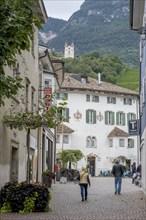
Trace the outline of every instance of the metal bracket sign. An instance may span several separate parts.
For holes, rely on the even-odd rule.
[[[128,125],[129,131],[129,135],[138,135],[139,133],[139,126],[138,125],[139,121],[137,120],[130,120],[129,123],[129,127]]]

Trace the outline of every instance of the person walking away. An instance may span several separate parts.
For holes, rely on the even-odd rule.
[[[121,192],[122,181],[122,177],[124,172],[123,167],[119,162],[119,160],[116,160],[115,163],[112,168],[112,171],[111,171],[115,178],[114,184],[115,186],[115,194],[117,194],[117,192],[120,196]]]
[[[79,179],[80,179],[79,182],[81,195],[82,201],[87,200],[88,196],[88,184],[89,186],[91,185],[90,182],[89,174],[86,168],[82,168],[82,171],[80,172]]]
[[[137,171],[136,166],[136,162],[133,162],[132,167],[131,165],[132,171],[132,183],[134,183],[134,180],[136,176],[136,169]]]

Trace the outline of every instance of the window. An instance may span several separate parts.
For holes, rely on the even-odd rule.
[[[69,144],[69,136],[67,135],[63,135],[63,143],[67,144],[68,142]]]
[[[129,138],[128,141],[128,148],[134,148],[134,139]]]
[[[50,79],[45,79],[45,80],[44,84],[45,88],[52,88],[52,80]]]
[[[89,102],[90,102],[90,95],[86,95],[86,101]]]
[[[125,147],[125,139],[119,139],[119,147]]]
[[[124,105],[132,105],[132,99],[124,98]]]
[[[62,110],[62,115],[69,123],[69,108],[66,108]]]
[[[134,113],[128,113],[127,116],[127,125],[130,120],[135,120],[136,118],[136,114]]]
[[[92,95],[92,102],[99,102],[99,96]]]
[[[59,100],[66,99],[67,101],[68,97],[68,93],[57,93],[57,99]]]
[[[86,123],[93,124],[97,123],[96,122],[96,111],[94,110],[86,110]]]
[[[99,96],[92,95],[90,96],[91,95],[86,95],[86,101],[88,102],[92,101],[90,102],[99,102]]]
[[[86,147],[89,148],[96,148],[97,146],[96,136],[95,138],[94,136],[92,137],[88,136],[86,139]]]
[[[113,147],[113,139],[109,139],[109,147]]]
[[[56,138],[56,143],[60,143],[60,135],[57,135]]]
[[[91,140],[91,147],[96,147],[96,137],[92,137]]]
[[[114,125],[114,112],[110,111],[106,111],[105,114],[105,124],[110,125]]]
[[[31,110],[33,113],[35,104],[34,102],[34,98],[35,90],[32,86],[31,95]]]
[[[107,97],[107,103],[112,104],[116,104],[116,98],[112,97]]]
[[[121,112],[117,112],[116,115],[116,124],[119,125],[125,125],[125,113]]]
[[[87,137],[86,142],[86,147],[90,147],[91,145],[91,137]]]

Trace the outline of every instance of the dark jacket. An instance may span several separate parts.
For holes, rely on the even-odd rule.
[[[124,170],[123,165],[119,164],[119,163],[117,160],[113,166],[112,171],[111,171],[114,176],[117,177],[122,177],[124,172]]]

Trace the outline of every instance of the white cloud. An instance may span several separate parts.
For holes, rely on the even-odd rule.
[[[45,7],[48,15],[48,17],[58,18],[61,19],[68,20],[72,14],[76,11],[80,9],[80,7],[84,1],[85,0],[43,0],[44,2]]]

